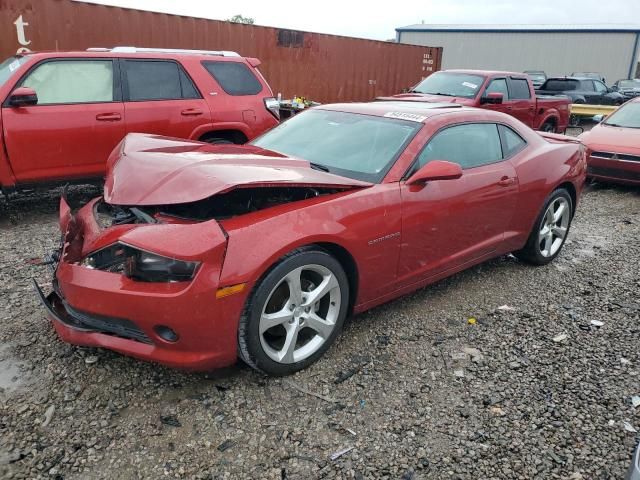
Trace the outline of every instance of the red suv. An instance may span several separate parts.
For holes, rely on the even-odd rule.
[[[95,179],[104,176],[106,158],[126,133],[140,132],[207,141],[214,143],[243,143],[278,124],[278,105],[269,86],[257,68],[260,62],[253,58],[244,58],[233,52],[211,51],[142,49],[131,47],[118,47],[111,49],[90,49],[85,52],[55,52],[26,54],[13,57],[0,64],[0,97],[2,104],[0,119],[0,186],[5,193],[36,184]]]

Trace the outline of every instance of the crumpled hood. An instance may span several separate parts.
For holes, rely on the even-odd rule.
[[[409,93],[397,94],[392,96],[380,97],[375,98],[378,101],[406,101],[415,102],[438,103],[453,103],[468,106],[473,106],[476,100],[462,97],[454,97],[439,95],[423,94],[413,92],[415,93]]]
[[[626,153],[636,155],[640,154],[640,129],[615,127],[603,125],[597,125],[591,130],[581,135],[580,138],[592,151],[598,151],[603,150],[615,153]]]
[[[366,187],[372,184],[312,169],[307,161],[292,158],[252,146],[226,145],[214,145],[188,140],[134,133],[127,135],[108,160],[104,196],[108,203],[116,205],[164,205],[194,202],[240,187],[253,187],[281,185],[294,186],[341,187]]]

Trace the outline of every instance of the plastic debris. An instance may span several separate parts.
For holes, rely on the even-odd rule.
[[[627,431],[631,433],[636,433],[637,431],[637,429],[630,424],[631,423],[625,421],[624,423],[623,421],[624,429]]]
[[[174,415],[167,415],[165,416],[160,416],[160,420],[162,424],[169,426],[176,427],[180,427],[182,426],[180,422],[176,416]]]
[[[636,395],[636,396],[631,397],[631,402],[633,407],[636,408],[639,406],[640,406],[640,396]]]
[[[97,363],[99,359],[98,357],[94,355],[86,356],[84,360],[86,364],[93,364]]]
[[[51,421],[55,411],[55,405],[50,405],[45,412],[44,416],[45,418],[42,424],[43,428],[49,425]]]
[[[515,308],[507,305],[502,305],[497,308],[498,311],[505,312],[512,312],[516,310]]]
[[[349,452],[355,448],[353,447],[347,447],[332,454],[330,457],[331,460],[334,461],[341,457]]]
[[[553,342],[557,343],[564,342],[568,337],[568,335],[563,333],[558,335],[553,338]]]
[[[477,319],[473,317],[468,318],[468,321],[467,321],[469,325],[475,325],[477,323]]]
[[[467,356],[468,355],[464,352],[455,352],[450,354],[453,360],[465,360]]]
[[[615,425],[615,421],[611,419],[611,420],[608,421],[608,425],[610,426],[614,426]]]
[[[217,450],[221,452],[223,452],[227,450],[236,445],[236,442],[228,439],[229,440],[226,440],[221,444],[217,447]]]
[[[590,324],[596,327],[600,327],[604,326],[604,322],[597,320],[591,320]]]
[[[458,377],[459,378],[463,378],[465,376],[464,371],[464,370],[459,369],[461,370],[454,370],[454,376]]]
[[[628,365],[632,362],[631,361],[623,357],[621,357],[620,360],[621,364],[624,365]]]

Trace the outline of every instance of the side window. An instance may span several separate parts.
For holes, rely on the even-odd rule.
[[[490,82],[485,91],[485,95],[489,93],[503,93],[504,100],[508,100],[509,96],[507,86],[506,79],[495,79]]]
[[[201,98],[190,79],[176,62],[160,60],[124,60],[128,91],[128,100],[133,101],[167,100],[187,98]]]
[[[499,125],[498,127],[502,139],[503,151],[505,158],[511,157],[526,147],[526,141],[518,134],[512,129],[508,127],[503,125]]]
[[[203,63],[204,67],[209,73],[220,85],[227,94],[236,96],[247,95],[254,95],[262,91],[262,85],[245,64],[237,62],[212,62],[208,61]]]
[[[598,81],[594,81],[595,90],[599,93],[607,93],[608,89],[604,84]]]
[[[511,92],[510,99],[531,99],[531,94],[528,81],[526,79],[516,78],[511,78],[510,81]]]
[[[21,86],[33,88],[38,96],[38,105],[57,104],[92,103],[112,102],[114,98],[113,65],[112,60],[57,60],[45,62],[39,65],[22,81]]]
[[[464,169],[466,169],[497,162],[502,160],[502,149],[497,125],[492,123],[481,123],[477,124],[462,124],[446,128],[435,135],[425,147],[418,157],[417,168],[421,167],[433,160],[444,160],[457,163]]]
[[[581,90],[591,92],[595,91],[595,89],[593,83],[595,83],[591,80],[584,80],[580,82],[581,86]]]

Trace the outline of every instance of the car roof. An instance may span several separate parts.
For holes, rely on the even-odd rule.
[[[197,51],[189,50],[180,51],[178,50],[166,51],[150,49],[146,50],[142,49],[137,51],[95,48],[87,51],[45,51],[27,52],[17,55],[29,58],[43,59],[52,58],[137,58],[153,59],[182,58],[187,57],[205,59],[212,59],[228,61],[245,61],[245,57],[240,56],[231,52],[221,52],[217,55],[213,53],[198,53]],[[233,55],[224,55],[224,53],[229,53]]]
[[[500,75],[520,76],[523,77],[527,74],[518,72],[511,71],[489,70],[462,69],[448,69],[446,70],[442,70],[442,72],[447,73],[460,73],[485,76]]]
[[[573,80],[577,81],[584,80],[593,80],[595,79],[590,77],[574,76],[565,76],[561,77],[550,77],[546,80]]]
[[[425,123],[429,118],[446,113],[458,113],[485,112],[489,114],[495,113],[499,118],[500,114],[492,111],[470,107],[452,103],[447,103],[443,102],[439,103],[415,102],[398,100],[390,101],[384,100],[380,101],[355,103],[345,103],[327,104],[314,107],[316,109],[336,111],[341,112],[402,119],[403,115],[407,115],[407,119],[423,123]]]

